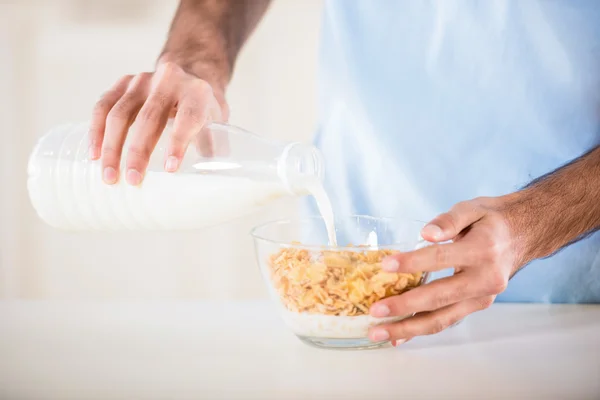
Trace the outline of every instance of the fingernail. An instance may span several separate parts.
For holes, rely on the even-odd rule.
[[[117,178],[117,173],[115,169],[111,167],[106,167],[103,172],[103,179],[105,183],[109,184],[113,184],[116,182]]]
[[[127,173],[127,182],[131,185],[136,186],[140,184],[142,179],[141,175],[137,170],[133,169],[129,169]]]
[[[399,264],[397,260],[393,258],[387,257],[389,258],[384,258],[382,261],[382,268],[384,271],[391,272],[396,272],[399,268]]]
[[[384,304],[373,304],[375,305],[371,306],[370,313],[373,317],[385,317],[389,315],[390,314],[390,310],[388,306]]]
[[[89,156],[91,160],[95,160],[99,158],[100,158],[100,151],[97,147],[93,146],[90,146],[89,151]]]
[[[370,336],[370,340],[374,342],[378,342],[388,340],[390,336],[388,332],[384,329],[375,329],[371,334]]]
[[[398,341],[397,339],[393,345],[395,347],[397,347],[407,342],[407,339],[398,339]]]
[[[438,226],[434,224],[429,224],[424,227],[422,231],[422,236],[426,236],[431,238],[435,240],[440,239],[443,233],[442,229]]]
[[[167,172],[174,172],[176,171],[178,167],[179,161],[175,156],[169,156],[166,161],[165,164],[165,168]]]

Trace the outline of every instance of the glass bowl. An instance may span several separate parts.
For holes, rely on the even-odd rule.
[[[342,349],[373,348],[385,345],[388,341],[372,342],[367,337],[369,327],[383,323],[392,322],[411,316],[376,318],[369,316],[369,307],[376,301],[403,293],[427,282],[428,274],[389,273],[381,270],[381,261],[385,256],[398,252],[410,251],[430,245],[419,236],[424,222],[398,218],[380,218],[365,216],[353,216],[336,220],[337,247],[328,246],[327,234],[324,221],[321,217],[277,221],[258,226],[252,232],[259,265],[270,295],[276,303],[287,326],[304,342],[317,347]]]

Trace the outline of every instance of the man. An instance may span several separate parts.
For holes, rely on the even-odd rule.
[[[374,304],[370,312],[377,317],[418,313],[408,320],[371,329],[370,339],[402,342],[415,336],[436,333],[497,300],[528,302],[600,302],[600,234],[593,234],[600,226],[600,7],[595,0],[468,1],[464,0],[414,1],[330,0],[325,4],[320,71],[320,123],[316,142],[326,158],[326,184],[338,214],[431,216],[448,209],[423,228],[423,238],[440,244],[389,258],[383,265],[389,271],[439,271],[454,267],[456,273],[406,293]],[[155,72],[123,77],[97,103],[90,133],[92,158],[102,160],[105,181],[111,184],[122,178],[134,186],[141,182],[149,157],[170,114],[175,114],[174,130],[165,159],[165,170],[176,171],[189,140],[209,120],[227,120],[228,112],[225,94],[239,50],[268,7],[269,0],[181,0]],[[133,133],[124,177],[119,177],[117,168],[128,127],[136,119],[140,125]]]

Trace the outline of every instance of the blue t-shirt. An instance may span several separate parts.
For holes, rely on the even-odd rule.
[[[376,0],[328,0],[325,7],[320,56],[319,88],[319,122],[316,143],[325,155],[326,185],[338,214],[401,215],[427,221],[460,201],[480,196],[497,196],[515,191],[534,179],[572,160],[600,142],[600,0],[503,0],[491,1],[464,0],[410,1]],[[515,276],[497,301],[542,302],[600,302],[600,234],[596,233],[549,258],[533,262]]]

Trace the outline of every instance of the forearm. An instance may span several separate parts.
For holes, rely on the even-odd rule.
[[[521,191],[508,196],[507,214],[515,232],[521,232],[518,239],[522,246],[522,254],[525,262],[551,255],[565,246],[578,240],[600,228],[600,145],[579,158],[551,173],[538,178]]]
[[[265,12],[271,0],[181,0],[170,29],[167,41],[159,58],[158,62],[172,61],[176,63],[189,73],[193,74],[208,82],[218,91],[223,92],[230,80],[237,56],[243,44]]]

